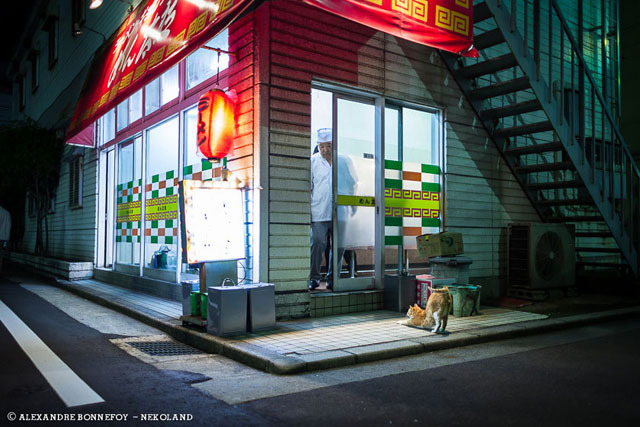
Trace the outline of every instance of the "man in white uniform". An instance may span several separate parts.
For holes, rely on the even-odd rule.
[[[332,233],[332,128],[323,128],[318,130],[318,152],[312,155],[311,160],[311,252],[309,289],[313,290],[318,287],[321,279],[320,267],[327,242],[327,237]],[[327,282],[327,288],[332,289],[332,283],[330,277],[331,270],[329,266],[329,272]],[[331,258],[328,263],[331,265]]]

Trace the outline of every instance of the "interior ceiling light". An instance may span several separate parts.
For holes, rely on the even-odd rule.
[[[103,0],[92,0],[89,7],[91,9],[95,9],[101,6],[103,2]]]

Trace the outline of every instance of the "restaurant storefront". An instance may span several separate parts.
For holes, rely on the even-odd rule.
[[[197,278],[197,270],[183,262],[177,184],[182,180],[234,180],[244,193],[245,258],[238,262],[238,279],[247,282],[268,282],[276,285],[276,313],[279,319],[383,308],[384,274],[419,273],[426,266],[415,250],[415,236],[444,230],[448,220],[446,207],[447,149],[456,150],[466,131],[479,147],[487,141],[473,125],[473,112],[463,104],[459,90],[433,46],[469,56],[477,55],[471,44],[473,6],[469,0],[415,1],[222,1],[207,9],[209,3],[168,1],[143,2],[123,25],[94,67],[69,129],[69,140],[95,124],[93,144],[99,152],[96,266],[103,277],[110,272],[177,285],[183,280]],[[333,172],[333,246],[349,252],[352,264],[334,257],[334,293],[308,292],[310,253],[309,160],[316,146],[317,130],[325,127],[333,130]],[[234,95],[236,101],[233,151],[223,160],[210,162],[197,150],[198,102],[201,95],[216,87]],[[428,34],[430,39],[416,39],[415,34]]]

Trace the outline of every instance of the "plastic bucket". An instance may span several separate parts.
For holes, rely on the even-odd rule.
[[[201,314],[201,296],[200,292],[196,291],[192,292],[191,291],[190,297],[191,315],[194,316],[200,316]]]
[[[448,287],[453,299],[453,307],[452,314],[457,317],[465,317],[480,313],[479,312],[480,290],[480,286],[474,285],[453,285]]]

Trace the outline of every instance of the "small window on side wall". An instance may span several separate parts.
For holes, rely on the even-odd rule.
[[[69,208],[78,208],[82,207],[83,167],[83,156],[78,156],[69,162]]]
[[[59,40],[58,36],[59,32],[59,22],[58,17],[54,16],[49,16],[45,24],[45,28],[44,28],[48,35],[48,68],[50,69],[54,66],[57,61],[58,57],[58,44]]]
[[[25,110],[24,109],[26,105],[26,76],[23,74],[18,77],[18,103],[19,109],[20,111]]]
[[[74,37],[80,34],[78,30],[84,25],[86,17],[86,4],[85,0],[72,0],[72,23],[71,32]]]
[[[36,50],[32,50],[29,55],[29,59],[31,66],[31,89],[34,94],[39,86],[39,81],[40,59],[40,52]]]

